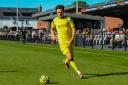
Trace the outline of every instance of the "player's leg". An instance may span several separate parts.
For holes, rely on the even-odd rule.
[[[80,78],[83,78],[83,75],[76,65],[76,63],[74,61],[72,52],[68,52],[70,53],[67,53],[66,57],[67,56],[69,60],[69,62],[72,68],[76,71]]]
[[[64,43],[62,44],[63,43],[59,44],[61,50],[65,57],[65,59],[63,61],[65,65],[66,68],[69,68],[69,59],[66,55],[66,53],[70,50],[68,49],[67,48],[67,44]]]
[[[71,67],[69,65],[69,59],[66,55],[65,58],[64,63],[66,68],[67,68]]]
[[[82,73],[79,71],[74,61],[73,56],[73,45],[70,45],[70,47],[67,43],[65,44],[60,44],[60,48],[63,53],[66,57],[65,62],[66,60],[66,64],[67,66],[69,61],[71,67],[75,70],[80,77],[81,79],[83,77]]]

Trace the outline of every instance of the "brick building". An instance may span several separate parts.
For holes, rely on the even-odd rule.
[[[37,8],[18,8],[19,12],[18,13],[19,16],[18,17],[19,23],[18,21],[19,27],[20,28],[24,28],[22,27],[26,28],[28,27],[31,28],[37,28],[37,19],[32,17],[32,14],[34,14],[38,12]],[[17,16],[16,9],[16,8],[1,7],[0,8],[0,28],[3,28],[5,26],[9,28],[15,28],[15,30],[17,25],[17,21],[16,14]]]
[[[103,3],[99,3],[94,5],[91,5],[90,7],[83,9],[82,8],[82,13],[94,15],[98,16],[97,15],[102,16],[106,19],[104,19],[105,23],[105,28],[108,29],[112,29],[116,27],[120,27],[122,24],[124,28],[128,28],[128,14],[127,10],[128,6],[128,1],[126,0],[111,0],[111,1]]]
[[[119,18],[111,17],[107,17],[106,15],[105,20],[105,27],[106,29],[110,29],[111,31],[111,29],[119,27],[121,25],[123,25],[123,20],[122,20]]]
[[[88,27],[90,27],[90,29],[92,28],[96,29],[100,29],[100,25],[102,20],[103,22],[104,18],[99,16],[94,16],[86,14],[82,14],[80,10],[82,10],[80,9],[84,7],[79,6],[79,11],[77,15],[76,13],[76,9],[75,5],[69,5],[71,6],[66,6],[65,9],[65,14],[71,17],[73,20],[75,24],[78,29],[83,30],[85,27],[86,29],[87,25],[87,23],[92,26],[89,26]],[[34,14],[33,13],[33,17],[36,17],[38,21],[37,20],[37,25],[38,29],[50,29],[50,24],[52,20],[56,15],[56,11],[53,9],[49,10],[47,10],[47,11]]]

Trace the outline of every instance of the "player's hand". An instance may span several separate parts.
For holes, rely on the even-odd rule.
[[[52,36],[52,41],[56,41],[58,39],[54,36]]]

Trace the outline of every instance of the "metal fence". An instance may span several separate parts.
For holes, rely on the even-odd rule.
[[[88,48],[89,47],[94,48],[98,48],[103,50],[104,49],[120,50],[124,50],[127,51],[128,49],[128,34],[119,35],[119,36],[115,34],[110,34],[112,35],[103,33],[97,33],[99,34],[94,34],[86,36],[85,36],[82,34],[78,34],[76,35],[75,46],[79,47]]]
[[[126,34],[121,35],[122,40],[121,38],[120,42],[118,39],[116,42],[116,34],[110,34],[102,33],[98,33],[96,34],[85,35],[81,34],[76,34],[74,45],[77,47],[81,47],[86,48],[90,47],[91,48],[98,48],[103,50],[104,49],[119,50],[123,50],[127,51],[128,49],[128,34],[124,33]],[[30,35],[26,35],[25,42],[37,43],[48,44],[56,44],[57,42],[58,41],[54,42],[52,42],[51,37],[51,35],[50,34],[46,34],[41,36],[39,35],[33,35],[35,36]],[[14,35],[2,34],[4,35],[0,35],[0,39],[3,40],[19,41],[23,41],[24,40],[22,36],[20,34]]]

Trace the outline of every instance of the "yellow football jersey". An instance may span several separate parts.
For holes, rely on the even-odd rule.
[[[68,16],[66,16],[62,19],[58,17],[54,18],[52,24],[51,23],[51,28],[56,28],[57,29],[58,37],[59,44],[60,48],[64,55],[65,55],[69,52],[73,52],[73,44],[70,43],[70,39],[72,38],[72,29],[74,28],[74,24],[70,17]]]
[[[63,42],[68,43],[72,36],[72,28],[74,28],[74,24],[72,20],[69,16],[66,16],[62,19],[58,17],[54,18],[51,25],[51,28],[56,28],[57,30],[58,35],[58,39],[59,43],[65,43]]]

